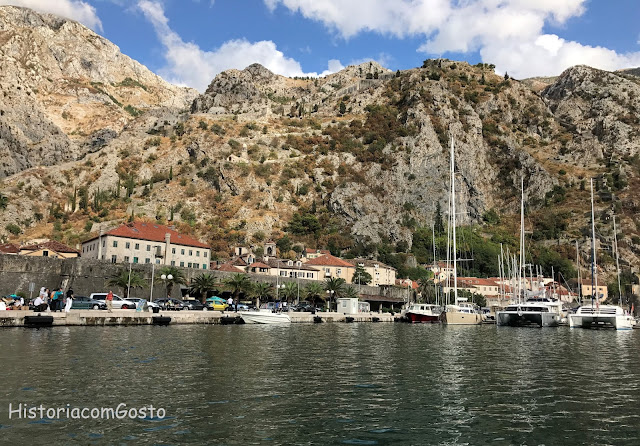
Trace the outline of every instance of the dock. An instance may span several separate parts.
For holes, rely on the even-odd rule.
[[[72,310],[68,313],[60,312],[50,313],[25,310],[0,311],[0,327],[30,327],[37,328],[54,326],[124,326],[147,325],[208,324],[228,324],[240,317],[236,312],[205,311],[162,311],[154,313],[148,311],[124,310],[115,310],[111,313],[101,310]],[[331,312],[318,312],[314,314],[306,312],[289,312],[292,323],[325,323],[374,322],[395,322],[394,314],[386,313],[369,313],[347,314]]]

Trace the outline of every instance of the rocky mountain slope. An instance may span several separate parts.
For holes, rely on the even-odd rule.
[[[294,79],[278,76],[258,64],[218,74],[202,95],[170,85],[118,52],[115,46],[76,23],[18,8],[0,7],[0,88],[4,99],[0,121],[0,146],[7,162],[2,190],[8,202],[0,217],[6,237],[18,240],[47,234],[74,244],[90,232],[131,216],[173,222],[209,241],[220,258],[233,246],[286,235],[306,246],[351,249],[359,243],[388,243],[409,248],[417,228],[433,224],[438,208],[447,209],[449,137],[455,140],[459,220],[466,224],[494,221],[488,215],[502,215],[502,225],[492,230],[496,240],[512,240],[517,231],[512,215],[519,211],[519,181],[524,177],[528,227],[534,239],[573,259],[574,239],[585,244],[588,225],[588,178],[596,178],[599,235],[604,247],[612,238],[611,213],[618,215],[625,258],[636,263],[640,248],[638,207],[640,79],[625,72],[610,73],[581,66],[571,68],[543,88],[496,75],[491,65],[427,59],[419,68],[394,73],[374,63],[360,64],[321,79]]]
[[[186,108],[196,94],[194,90],[171,85],[137,62],[122,54],[117,46],[78,23],[49,14],[41,14],[25,8],[9,6],[0,6],[0,88],[2,92],[0,121],[0,178],[34,166],[55,164],[63,161],[77,159],[98,148],[120,131],[141,112],[151,107]]]

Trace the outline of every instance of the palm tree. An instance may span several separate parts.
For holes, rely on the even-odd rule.
[[[131,276],[129,278],[129,271],[126,269],[122,269],[107,280],[107,286],[112,286],[122,288],[124,299],[128,298],[128,292],[129,288],[145,288],[147,285],[147,283],[143,277],[138,272],[134,271],[131,272]]]
[[[328,310],[331,311],[331,300],[335,298],[336,299],[342,296],[344,292],[346,281],[342,278],[330,278],[325,281],[325,289],[327,293],[328,299]]]
[[[159,270],[156,274],[159,276],[165,275],[167,277],[164,281],[166,286],[167,296],[171,296],[171,292],[174,284],[186,284],[186,279],[181,270],[174,266],[165,266]],[[167,279],[169,275],[173,276],[171,279]]]
[[[358,292],[355,288],[351,286],[347,286],[344,290],[342,297],[349,298],[354,298],[359,299],[360,296]]]
[[[325,289],[321,284],[316,282],[312,282],[305,287],[303,293],[306,299],[312,302],[314,306],[317,306],[318,302],[325,299]]]
[[[216,281],[214,277],[211,273],[203,273],[192,280],[190,287],[190,293],[196,294],[200,296],[202,303],[204,303],[206,299],[208,291],[212,290],[216,285]]]
[[[259,306],[261,300],[268,300],[273,294],[273,287],[271,284],[264,282],[257,282],[253,284],[250,292],[252,296],[256,298],[256,306]]]
[[[296,282],[284,282],[282,290],[281,288],[280,294],[285,301],[289,302],[293,302],[297,296],[298,290]]]
[[[238,273],[224,279],[224,282],[233,294],[234,301],[236,304],[236,309],[239,296],[241,292],[246,292],[251,291],[252,283],[246,274]]]

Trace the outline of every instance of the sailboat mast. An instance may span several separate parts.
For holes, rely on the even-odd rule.
[[[452,137],[451,142],[451,163],[450,167],[451,183],[451,201],[452,223],[452,249],[453,263],[454,285],[454,305],[457,305],[458,301],[457,278],[457,256],[456,233],[456,228],[455,189],[455,174],[454,151],[454,142]]]
[[[620,269],[619,262],[619,256],[617,242],[616,220],[615,213],[613,216],[614,238],[614,243],[616,258],[617,278],[618,282],[619,300],[619,306],[623,307],[622,306],[621,287]]]
[[[576,262],[578,278],[578,291],[577,295],[579,304],[582,304],[582,298],[581,294],[582,288],[581,275],[580,268],[579,251],[578,242],[576,239]]]
[[[435,224],[433,224],[432,227],[432,242],[433,250],[434,280],[434,286],[436,305],[439,305],[439,298],[438,287],[435,278],[435,272],[438,271],[436,258],[435,237]]]
[[[590,179],[591,197],[591,212],[592,234],[592,260],[591,264],[592,272],[592,298],[591,300],[593,308],[594,302],[594,297],[597,297],[597,279],[596,256],[595,227],[594,199],[593,188],[593,179]]]
[[[519,277],[519,293],[518,302],[520,302],[524,291],[523,283],[522,279],[523,273],[523,269],[525,266],[524,241],[524,181],[522,176],[521,179],[521,215],[520,248],[520,254]]]

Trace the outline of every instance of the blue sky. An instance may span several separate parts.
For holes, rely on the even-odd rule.
[[[170,81],[203,90],[218,72],[231,68],[242,68],[256,61],[283,75],[323,75],[351,64],[374,59],[392,70],[418,67],[425,58],[444,57],[476,63],[481,61],[495,64],[498,72],[506,71],[516,78],[543,75],[556,75],[571,65],[585,64],[609,70],[640,65],[640,1],[635,0],[192,0],[0,0],[0,4],[16,4],[63,15],[80,21],[118,45],[122,51]]]

